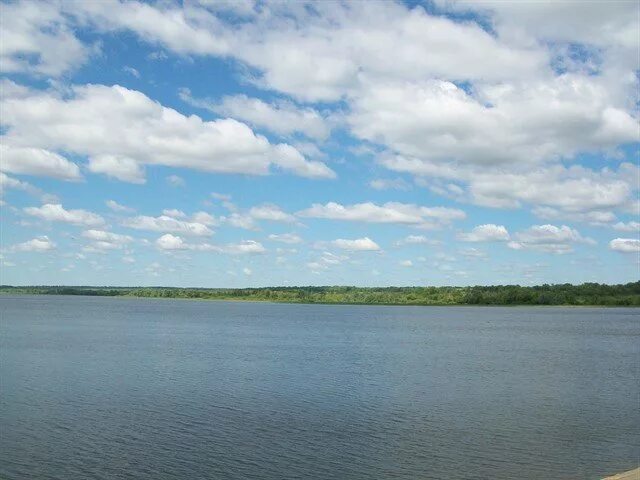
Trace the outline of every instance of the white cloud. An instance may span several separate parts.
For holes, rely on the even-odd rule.
[[[232,243],[224,245],[220,247],[222,252],[227,253],[234,255],[252,254],[259,253],[263,253],[267,251],[260,242],[257,242],[253,240],[244,240],[239,243]]]
[[[170,234],[165,234],[157,239],[156,242],[157,247],[162,250],[180,250],[188,248],[185,243],[181,237]]]
[[[579,151],[611,148],[623,143],[637,141],[638,121],[621,106],[615,105],[612,95],[606,87],[590,77],[566,74],[550,80],[525,82],[477,88],[475,97],[449,81],[431,80],[408,83],[370,82],[354,100],[349,121],[355,134],[363,139],[384,144],[396,153],[426,162],[457,162],[476,165],[511,165],[515,162],[533,164],[561,157],[570,157]]]
[[[569,167],[558,165],[535,168],[525,164],[515,164],[497,167],[463,165],[454,163],[430,162],[408,157],[384,155],[379,160],[387,168],[413,174],[418,176],[417,183],[424,183],[423,177],[431,177],[460,180],[468,183],[468,193],[459,191],[447,191],[447,195],[462,201],[469,201],[476,204],[496,208],[518,208],[524,203],[553,208],[559,211],[558,215],[570,216],[569,214],[594,210],[604,211],[617,208],[625,210],[631,205],[635,184],[633,179],[638,177],[638,168],[629,163],[622,163],[617,170],[606,168],[595,170],[576,165]],[[443,194],[442,190],[435,193]]]
[[[138,79],[140,78],[140,72],[136,69],[134,67],[128,66],[124,66],[123,69],[123,71],[129,74]]]
[[[292,233],[286,233],[282,234],[271,234],[267,237],[271,240],[288,244],[297,244],[302,242],[302,238],[296,234]]]
[[[610,249],[616,251],[624,253],[640,253],[640,240],[636,239],[622,238],[617,238],[610,241],[609,246]]]
[[[266,252],[266,250],[261,243],[256,241],[248,240],[235,244],[227,244],[220,247],[222,252],[232,254],[257,254]]]
[[[231,201],[232,197],[231,195],[227,194],[226,194],[215,192],[210,193],[211,197],[216,199],[219,200],[227,202]]]
[[[540,38],[557,42],[564,42],[590,44],[610,48],[625,48],[631,56],[637,52],[637,39],[640,34],[637,18],[637,6],[632,2],[593,2],[580,9],[575,9],[575,3],[569,0],[557,0],[549,3],[529,2],[503,2],[499,1],[481,2],[439,0],[439,2],[455,9],[479,10],[483,14],[493,14],[494,24],[498,32],[514,41],[519,37]]]
[[[82,209],[70,210],[65,210],[61,204],[46,204],[41,207],[30,207],[24,208],[24,212],[29,215],[37,217],[47,221],[56,222],[62,222],[91,227],[92,226],[98,226],[104,224],[104,219],[100,216],[94,213]]]
[[[370,187],[376,190],[408,190],[412,187],[407,182],[400,178],[394,179],[375,179],[369,182]]]
[[[445,17],[428,15],[422,7],[410,9],[400,3],[377,3],[364,5],[359,3],[314,4],[314,8],[273,3],[263,5],[243,21],[223,23],[215,14],[198,4],[187,4],[183,9],[170,5],[150,5],[132,1],[125,3],[87,2],[75,3],[67,12],[80,21],[95,25],[99,30],[110,31],[127,30],[135,32],[141,39],[155,45],[159,44],[179,54],[232,56],[258,71],[255,83],[307,100],[336,100],[357,87],[361,77],[368,75],[383,76],[399,79],[415,77],[444,77],[459,80],[499,80],[528,77],[546,67],[547,53],[535,43],[530,46],[509,45],[472,22],[456,22]]]
[[[13,147],[9,145],[2,144],[0,147],[0,156],[2,160],[0,163],[0,170],[10,173],[51,177],[65,180],[78,180],[82,177],[78,166],[60,155],[43,149]]]
[[[137,34],[141,40],[146,41],[154,45],[160,45],[179,54],[214,55],[226,55],[230,48],[229,42],[220,36],[221,23],[212,15],[207,15],[206,11],[195,7],[176,8],[168,5],[160,4],[156,6],[136,1],[125,2],[111,2],[73,2],[62,7],[67,7],[65,13],[72,15],[83,25],[91,25],[102,31],[131,31]]]
[[[6,189],[14,189],[21,190],[29,192],[34,192],[37,190],[32,185],[27,182],[21,181],[7,175],[0,171],[0,195],[4,194]]]
[[[252,274],[252,270],[246,267],[244,268],[243,269],[243,273],[247,276],[251,276]]]
[[[221,220],[237,228],[241,228],[249,230],[259,230],[256,221],[262,220],[266,221],[290,223],[295,222],[295,217],[283,211],[279,206],[272,204],[266,204],[255,206],[244,212],[240,212],[238,208],[226,198],[221,198],[225,207],[232,211],[227,217],[221,217]]]
[[[437,245],[441,243],[440,241],[436,240],[430,239],[423,235],[409,235],[404,238],[396,242],[396,245],[400,246],[405,245],[413,245],[422,244]]]
[[[564,225],[559,227],[547,224],[545,225],[534,225],[526,230],[515,233],[515,240],[508,244],[509,248],[517,250],[526,249],[530,249],[559,254],[566,253],[573,251],[572,245],[576,243],[581,243],[593,245],[595,241],[589,238],[583,236],[576,230]]]
[[[525,173],[511,173],[507,172],[488,174],[476,174],[472,180],[470,189],[475,203],[488,206],[517,207],[520,201],[562,209],[566,212],[581,212],[615,208],[627,203],[633,189],[631,183],[634,167],[624,163],[617,172],[605,169],[599,172],[578,166],[567,168],[559,166],[532,170]]]
[[[81,236],[91,241],[91,248],[99,250],[110,250],[123,248],[127,244],[133,241],[133,238],[127,235],[118,234],[102,230],[90,229],[83,232]]]
[[[202,223],[180,220],[166,215],[162,215],[158,217],[144,216],[137,216],[123,220],[122,225],[126,227],[135,229],[160,232],[177,233],[194,236],[211,236],[213,232],[208,226]]]
[[[231,225],[237,228],[242,228],[248,230],[259,230],[254,220],[250,215],[233,212],[229,216],[221,217],[221,221],[222,220]]]
[[[142,184],[146,183],[144,168],[134,159],[125,156],[104,154],[106,155],[101,155],[91,156],[89,159],[88,169],[94,173],[101,173],[125,182],[137,184]]]
[[[46,235],[41,237],[35,238],[25,242],[17,244],[12,247],[12,250],[16,251],[25,252],[44,252],[52,250],[56,248],[56,244],[50,240]]]
[[[163,215],[178,219],[181,218],[185,218],[186,214],[182,211],[177,209],[164,209],[162,212]]]
[[[428,207],[392,202],[385,203],[381,206],[370,202],[344,206],[334,202],[330,202],[324,205],[320,204],[314,204],[309,208],[298,213],[299,216],[305,217],[374,223],[390,223],[412,225],[427,228],[449,223],[453,221],[465,218],[465,213],[458,209],[442,207]]]
[[[532,210],[532,213],[538,217],[545,220],[569,220],[573,222],[580,222],[598,226],[603,226],[616,220],[616,216],[612,211],[595,210],[584,212],[574,212],[548,207],[537,207]]]
[[[468,233],[462,233],[458,235],[458,238],[463,241],[470,242],[488,242],[507,241],[510,239],[510,235],[505,227],[501,225],[489,224],[485,224],[474,227],[472,231]]]
[[[170,175],[166,177],[166,180],[169,185],[173,187],[182,187],[186,186],[186,183],[183,178],[177,175]]]
[[[361,76],[384,76],[394,78],[420,77],[447,77],[457,79],[498,79],[529,76],[540,67],[546,58],[538,49],[510,48],[471,22],[457,23],[444,17],[430,16],[420,7],[410,10],[399,3],[377,3],[364,5],[356,2],[336,4],[316,4],[313,10],[289,9],[289,15],[293,14],[296,22],[267,10],[264,20],[238,38],[235,55],[263,72],[260,83],[306,100],[335,100],[356,88]]]
[[[465,248],[458,250],[459,254],[467,258],[474,259],[478,259],[487,258],[487,254],[483,251],[475,248]]]
[[[640,223],[635,221],[630,221],[626,223],[623,222],[619,222],[613,225],[612,227],[614,230],[626,232],[640,232]]]
[[[256,127],[265,129],[281,135],[291,135],[295,133],[299,133],[318,140],[326,139],[330,132],[327,122],[319,112],[309,107],[300,107],[289,101],[281,101],[274,103],[267,103],[260,99],[248,97],[244,95],[226,96],[218,103],[205,99],[201,100],[192,97],[189,89],[180,89],[180,96],[183,100],[191,105],[209,110],[218,114],[244,121]]]
[[[361,238],[352,240],[348,239],[337,239],[331,242],[330,243],[334,246],[341,249],[352,251],[380,251],[380,246],[368,237]]]
[[[203,224],[207,226],[214,226],[219,224],[218,220],[215,217],[208,213],[203,211],[200,211],[193,214],[191,218],[192,222],[199,223]]]
[[[404,260],[399,262],[399,265],[405,267],[411,267],[413,266],[413,262],[410,260]]]
[[[232,243],[224,245],[216,245],[208,243],[187,243],[179,236],[175,236],[171,234],[165,234],[156,240],[156,246],[161,250],[169,251],[176,250],[187,250],[207,252],[216,252],[234,255],[251,254],[258,254],[266,252],[266,250],[261,243],[250,240],[237,243]]]
[[[315,261],[306,263],[306,265],[312,272],[316,274],[342,264],[344,262],[350,258],[345,255],[337,255],[327,251],[324,251],[320,257]]]
[[[281,210],[278,206],[271,204],[265,204],[258,206],[253,207],[249,210],[249,214],[253,218],[257,220],[265,220],[279,222],[295,222],[295,217]]]
[[[32,73],[40,75],[58,76],[72,70],[85,62],[91,50],[84,46],[67,24],[67,20],[56,4],[45,2],[27,2],[3,3],[0,23],[2,34],[2,41],[0,45],[0,67],[4,73]]]
[[[114,211],[119,212],[133,212],[134,210],[135,209],[120,204],[117,202],[113,200],[108,200],[104,203],[108,206],[107,207]]]
[[[272,144],[263,136],[255,134],[247,125],[232,119],[205,121],[196,116],[185,116],[152,100],[140,92],[119,86],[86,85],[72,87],[70,96],[62,97],[52,92],[32,92],[27,96],[9,97],[2,100],[2,126],[8,130],[4,137],[6,144],[66,151],[90,157],[89,169],[126,181],[140,184],[143,180],[142,165],[149,164],[188,168],[217,173],[241,173],[253,175],[266,175],[275,167],[309,178],[332,178],[336,174],[322,162],[306,160],[293,146],[285,144]],[[53,116],[46,112],[57,112]]]

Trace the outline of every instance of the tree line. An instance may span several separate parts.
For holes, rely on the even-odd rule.
[[[377,287],[321,286],[277,287],[229,289],[221,288],[128,287],[62,286],[0,286],[0,294],[84,295],[223,300],[242,300],[299,303],[359,304],[398,305],[561,305],[640,306],[640,281],[625,284],[611,285],[595,283],[571,284],[547,284],[536,286],[504,285],[457,287],[453,286],[431,287]]]

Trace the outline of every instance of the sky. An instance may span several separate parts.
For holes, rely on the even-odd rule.
[[[162,2],[73,1],[0,3],[0,192],[1,198],[0,283],[15,285],[147,285],[209,287],[324,285],[378,286],[637,282],[640,275],[639,164],[640,5],[636,2],[473,2],[440,0],[425,2],[266,2],[253,0]]]

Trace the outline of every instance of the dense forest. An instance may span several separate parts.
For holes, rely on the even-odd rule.
[[[355,304],[402,305],[567,305],[640,306],[640,282],[615,285],[588,283],[579,285],[563,284],[532,286],[507,285],[459,287],[448,286],[440,287],[402,287],[366,288],[347,286],[314,286],[229,289],[155,287],[102,287],[80,286],[0,286],[0,293],[11,294],[87,295],[220,300],[238,300],[301,303]]]

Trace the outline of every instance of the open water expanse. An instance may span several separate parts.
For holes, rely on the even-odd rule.
[[[0,305],[0,478],[8,479],[590,479],[636,467],[640,453],[639,369],[640,365],[640,310],[616,308],[466,307],[395,307],[304,305],[56,296],[1,296]]]

